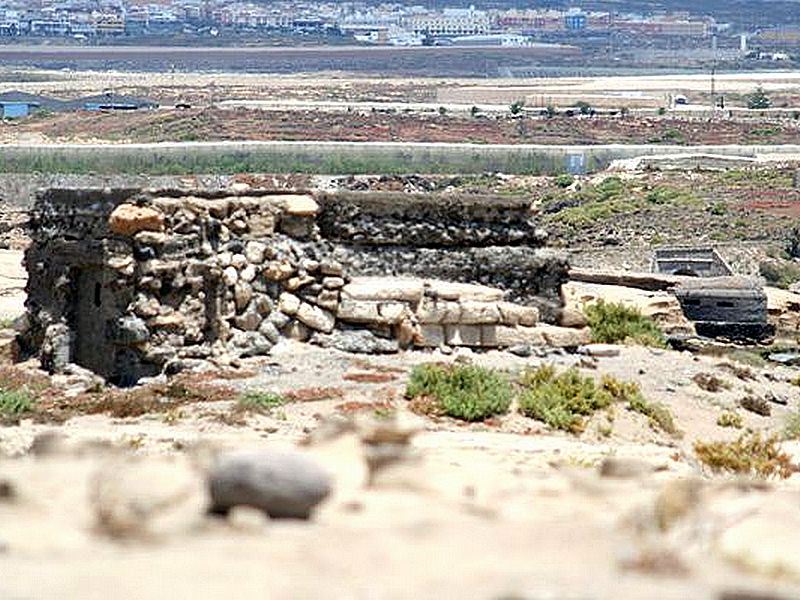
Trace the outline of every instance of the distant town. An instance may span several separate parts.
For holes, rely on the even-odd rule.
[[[296,36],[325,35],[354,43],[408,46],[462,44],[510,46],[528,44],[543,36],[586,36],[614,33],[625,35],[679,38],[709,38],[723,33],[739,35],[727,24],[718,22],[710,15],[696,15],[685,12],[653,14],[623,14],[576,9],[513,9],[443,8],[438,10],[403,4],[372,5],[361,2],[277,2],[262,4],[221,0],[166,0],[148,3],[131,1],[83,0],[2,0],[0,4],[0,36],[11,38],[39,37],[90,41],[102,38],[159,35],[180,35],[211,39],[222,35],[277,32]],[[779,31],[762,32],[758,35],[785,36],[788,42],[796,42],[799,37],[796,30],[783,28]]]

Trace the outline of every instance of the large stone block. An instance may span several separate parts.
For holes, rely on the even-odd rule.
[[[539,327],[509,326],[485,326],[482,331],[482,335],[483,345],[489,347],[509,347],[521,344],[526,344],[536,346],[543,346],[547,344],[543,331]]]
[[[435,280],[425,280],[425,295],[429,297],[443,300],[488,302],[499,301],[504,298],[504,291],[499,289],[481,285]]]
[[[357,301],[343,298],[338,306],[337,317],[342,320],[357,323],[388,325],[395,325],[412,315],[406,303],[398,302]]]
[[[368,277],[354,279],[342,288],[341,293],[343,299],[374,301],[401,301],[416,304],[420,302],[423,296],[423,281],[416,279],[389,277]]]
[[[300,217],[314,217],[319,211],[319,205],[310,195],[304,194],[288,194],[274,197],[272,199],[282,205],[284,212],[289,215]]]
[[[529,327],[534,326],[539,322],[539,311],[537,307],[529,306],[525,306],[508,302],[498,302],[497,307],[501,316],[501,322],[506,325],[520,325]]]
[[[495,324],[501,321],[501,313],[496,303],[492,302],[464,301],[460,303],[460,324]]]
[[[568,348],[589,344],[591,340],[591,332],[589,328],[580,329],[559,327],[551,325],[541,325],[537,327],[544,336],[547,345],[555,347]]]
[[[461,316],[461,307],[458,302],[439,300],[425,297],[422,301],[416,313],[417,319],[419,323],[442,324],[454,324],[460,322]]]

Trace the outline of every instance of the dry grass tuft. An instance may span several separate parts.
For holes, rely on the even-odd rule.
[[[700,462],[709,467],[713,472],[718,473],[722,472],[760,477],[764,478],[777,477],[784,479],[789,477],[799,469],[793,464],[789,455],[781,451],[777,437],[773,436],[763,439],[759,433],[753,434],[744,434],[734,441],[726,442],[722,441],[708,442],[697,441],[694,445],[695,453]]]

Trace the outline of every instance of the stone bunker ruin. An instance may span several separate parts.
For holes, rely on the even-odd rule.
[[[547,236],[537,226],[528,202],[520,199],[372,193],[320,194],[241,190],[51,189],[38,194],[31,218],[32,243],[26,253],[28,329],[21,338],[23,349],[40,357],[44,366],[55,373],[74,362],[119,385],[131,385],[146,377],[268,353],[284,337],[355,352],[392,352],[411,347],[463,346],[498,349],[519,344],[573,346],[587,341],[586,330],[556,328],[562,306],[560,287],[568,275],[566,255],[543,247]]]

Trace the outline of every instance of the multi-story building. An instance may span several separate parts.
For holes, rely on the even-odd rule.
[[[477,10],[472,6],[467,9],[445,9],[440,12],[432,12],[411,16],[403,20],[403,26],[417,34],[436,36],[456,36],[486,34],[491,30],[491,21],[489,16],[485,11]]]

